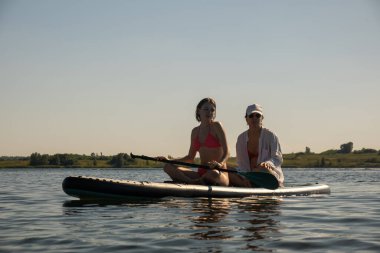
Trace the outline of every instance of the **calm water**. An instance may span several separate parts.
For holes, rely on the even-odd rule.
[[[332,195],[282,198],[211,199],[200,198],[194,199],[170,198],[158,200],[122,203],[84,203],[66,195],[61,188],[62,179],[70,175],[79,175],[151,181],[159,182],[168,179],[162,170],[78,169],[0,169],[0,252],[159,252],[292,252],[296,251],[309,252],[380,252],[380,169],[343,169],[307,170],[285,169],[287,182],[315,182],[328,183],[332,190]]]

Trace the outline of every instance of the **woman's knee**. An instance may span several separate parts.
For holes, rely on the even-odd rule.
[[[215,185],[224,186],[228,186],[229,184],[229,178],[227,174],[219,171],[213,170],[214,171],[210,171],[203,176],[204,180],[209,183]]]
[[[223,186],[229,186],[229,178],[228,173],[221,173],[220,178],[222,187]]]

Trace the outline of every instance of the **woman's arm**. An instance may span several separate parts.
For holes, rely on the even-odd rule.
[[[221,163],[225,167],[230,154],[228,146],[225,132],[221,123],[219,122],[214,122],[215,129],[216,131],[216,135],[222,147],[223,151],[223,153],[221,159],[218,161],[217,162]]]
[[[194,161],[196,154],[197,151],[194,149],[194,145],[193,142],[195,138],[196,134],[196,131],[197,127],[196,127],[192,130],[191,134],[191,138],[189,150],[187,155],[179,159],[175,159],[183,162],[194,163]]]

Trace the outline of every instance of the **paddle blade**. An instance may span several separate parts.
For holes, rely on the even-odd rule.
[[[273,175],[269,173],[261,172],[239,172],[239,174],[243,176],[249,180],[254,186],[258,187],[265,188],[273,190],[278,188],[279,187],[279,183],[276,177]]]

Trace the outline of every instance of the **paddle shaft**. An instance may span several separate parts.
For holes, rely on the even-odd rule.
[[[253,185],[270,189],[276,189],[279,187],[279,183],[275,176],[269,173],[263,172],[239,172],[236,170],[229,170],[221,168],[212,168],[208,165],[196,164],[189,163],[175,160],[163,160],[156,158],[146,156],[142,155],[141,156],[137,155],[133,155],[131,152],[130,156],[134,159],[137,158],[145,160],[149,160],[153,161],[166,163],[180,165],[190,167],[195,167],[202,168],[208,170],[216,170],[225,172],[230,173],[237,173],[247,178],[251,183]]]
[[[179,165],[190,167],[195,167],[202,168],[208,170],[214,170],[214,169],[219,171],[231,173],[237,173],[239,172],[235,170],[231,170],[220,168],[211,168],[210,166],[206,165],[189,163],[175,160],[163,160],[156,158],[151,157],[143,155],[139,156],[140,155],[135,155],[131,153],[130,155],[132,159],[138,158],[138,159],[155,161],[165,163]]]

